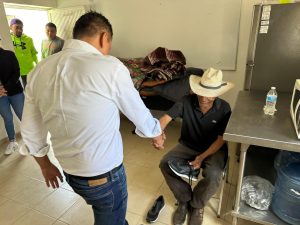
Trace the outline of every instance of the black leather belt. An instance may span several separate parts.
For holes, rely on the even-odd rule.
[[[117,167],[116,167],[110,171],[107,172],[103,174],[90,177],[85,177],[74,175],[69,174],[65,172],[63,172],[69,176],[76,178],[78,178],[84,180],[96,180],[108,177],[110,174],[114,174],[115,173],[121,168],[123,164],[122,163]]]

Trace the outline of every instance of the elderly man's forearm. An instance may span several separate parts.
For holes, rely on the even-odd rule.
[[[215,153],[224,145],[225,141],[224,141],[222,136],[218,136],[218,137],[207,150],[200,155],[200,156],[203,160],[209,156]]]

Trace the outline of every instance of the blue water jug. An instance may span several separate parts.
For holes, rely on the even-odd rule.
[[[290,224],[295,225],[300,225],[300,162],[296,163],[292,163],[285,167],[279,167],[275,187],[275,191],[272,199],[271,208],[274,213],[280,218],[284,221]]]
[[[287,166],[292,163],[299,162],[300,162],[300,153],[296,152],[285,151],[281,150],[277,155],[274,161],[274,166],[277,171],[278,171],[278,168],[282,166]]]

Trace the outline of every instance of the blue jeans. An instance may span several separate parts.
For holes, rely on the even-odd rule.
[[[126,176],[124,166],[122,166],[118,171],[114,173],[110,173],[107,177],[107,182],[96,186],[92,185],[89,185],[90,181],[86,178],[82,178],[70,175],[65,172],[66,180],[76,193],[83,197],[87,204],[91,205],[94,213],[95,222],[94,225],[128,225],[127,221],[125,220],[127,205],[128,194],[127,191]]]
[[[15,140],[15,133],[13,121],[13,116],[11,108],[12,107],[15,113],[21,121],[24,103],[24,95],[25,94],[21,93],[11,96],[4,96],[0,97],[0,114],[4,120],[5,127],[9,140],[11,141]]]

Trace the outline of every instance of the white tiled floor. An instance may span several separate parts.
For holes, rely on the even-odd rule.
[[[32,157],[25,157],[15,153],[9,156],[3,155],[7,143],[3,143],[0,147],[0,225],[93,225],[93,216],[91,208],[64,182],[59,189],[55,190],[47,188],[38,166]],[[158,167],[159,162],[163,155],[175,145],[179,136],[180,126],[180,122],[177,121],[170,124],[167,130],[167,138],[165,150],[159,151],[151,147],[149,139],[143,139],[131,133],[133,126],[127,119],[122,118],[121,128],[124,145],[124,162],[127,174],[129,197],[127,219],[130,225],[148,224],[145,221],[145,216],[156,198],[160,195],[164,196],[166,202],[166,206],[155,225],[172,225],[171,220],[172,214],[175,208],[175,200],[169,189],[165,183]],[[231,210],[233,204],[234,188],[235,179],[237,170],[233,169],[236,165],[231,162],[229,177],[230,182],[226,184],[222,209],[223,216],[219,220],[216,216],[216,209],[218,200],[213,198],[205,209],[204,225],[211,225],[230,224],[232,220],[231,216],[225,213]],[[242,221],[238,224],[247,224]],[[248,225],[253,224],[248,222]]]

